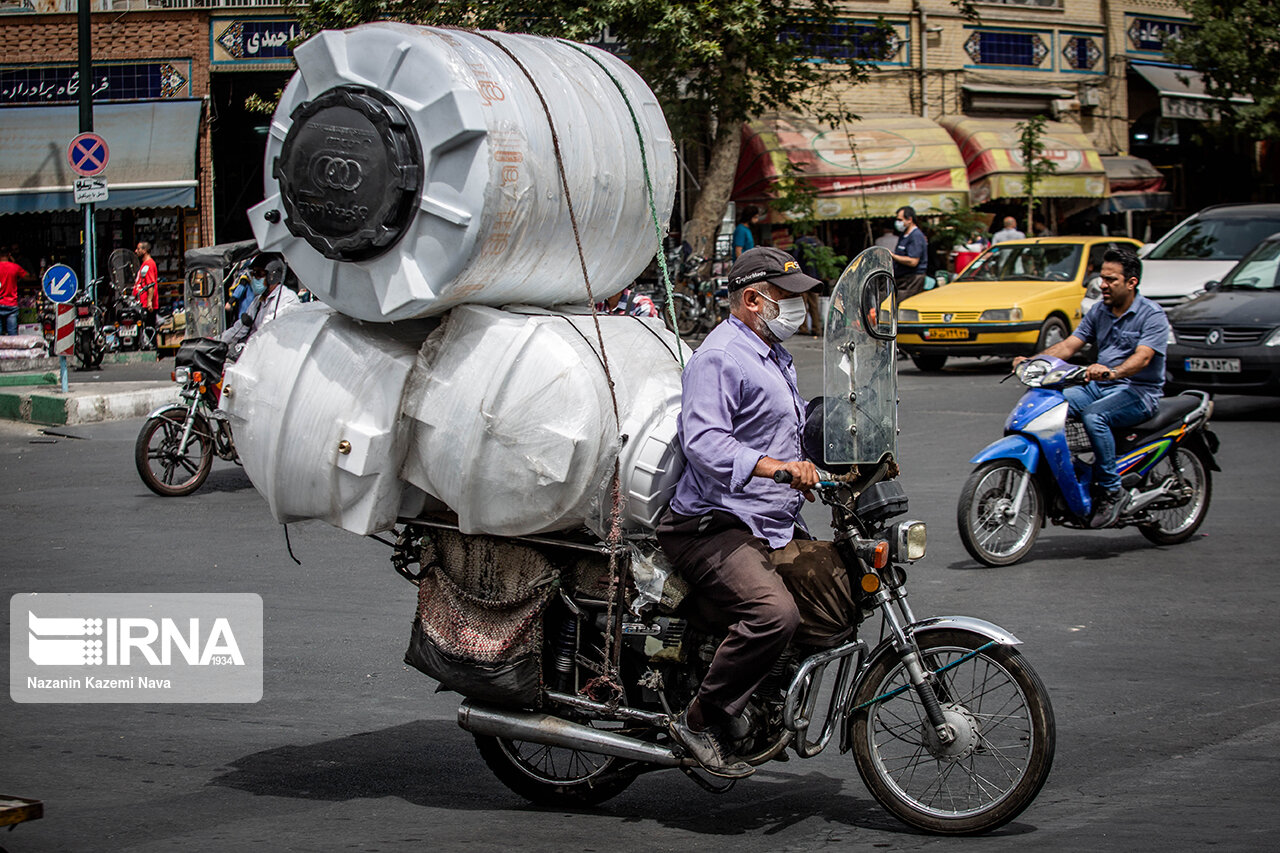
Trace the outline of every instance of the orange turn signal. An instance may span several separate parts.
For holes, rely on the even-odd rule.
[[[880,580],[876,575],[869,573],[864,573],[861,578],[860,585],[864,592],[869,593],[874,593],[880,588]]]
[[[194,382],[199,383],[203,383],[203,375],[201,371],[193,371],[191,375]]]
[[[889,556],[889,543],[885,540],[881,540],[875,545],[873,553],[873,567],[877,569],[882,569],[888,564]]]

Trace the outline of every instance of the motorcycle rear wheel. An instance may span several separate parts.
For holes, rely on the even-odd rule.
[[[996,459],[983,464],[972,472],[964,485],[957,510],[957,521],[962,543],[972,557],[985,565],[995,567],[1011,565],[1022,559],[1034,545],[1044,521],[1044,505],[1039,484],[1034,477],[1016,461],[1009,459]],[[1014,515],[1012,503],[1021,482],[1025,477],[1027,484],[1022,507]]]
[[[1056,727],[1048,693],[1037,674],[1014,647],[992,644],[988,638],[965,630],[931,632],[917,638],[924,665],[935,674],[935,693],[957,736],[950,745],[940,745],[900,657],[892,651],[873,662],[854,695],[855,710],[851,722],[853,752],[861,778],[878,802],[899,820],[915,828],[944,835],[966,835],[991,831],[1013,819],[1030,805],[1048,777],[1055,751]]]
[[[190,437],[185,452],[179,453],[178,446],[181,441],[188,409],[181,406],[174,406],[147,420],[135,443],[135,465],[144,484],[156,494],[167,497],[185,496],[194,492],[205,482],[211,469],[214,452],[213,434],[206,419],[199,413],[194,414]]]
[[[1151,542],[1161,545],[1178,544],[1192,538],[1207,514],[1212,491],[1211,470],[1194,450],[1181,445],[1151,468],[1144,481],[1145,486],[1152,487],[1178,474],[1191,493],[1184,498],[1165,498],[1151,505],[1145,512],[1155,520],[1151,523],[1139,525],[1139,531]]]
[[[676,331],[682,338],[692,335],[701,327],[700,308],[696,297],[682,292],[674,292],[673,297],[673,303],[676,320]]]
[[[595,806],[621,793],[634,781],[636,773],[623,767],[626,762],[618,758],[566,748],[477,734],[475,740],[480,753],[487,766],[507,788],[536,805],[558,807]]]

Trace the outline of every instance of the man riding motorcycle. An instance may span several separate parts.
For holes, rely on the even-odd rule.
[[[237,322],[222,334],[221,340],[229,345],[234,360],[251,334],[258,328],[282,314],[298,307],[301,303],[296,294],[284,284],[287,268],[283,259],[277,253],[264,253],[256,256],[250,266],[251,286],[255,299],[249,310],[242,312]]]

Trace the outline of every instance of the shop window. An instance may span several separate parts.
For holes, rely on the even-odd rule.
[[[1096,70],[1102,58],[1103,54],[1093,38],[1082,36],[1074,36],[1069,38],[1063,48],[1063,56],[1067,67],[1080,71],[1091,71]]]
[[[972,33],[963,46],[973,63],[980,65],[995,65],[1039,68],[1050,53],[1045,41],[1039,33],[1024,31],[1009,31],[979,30]]]

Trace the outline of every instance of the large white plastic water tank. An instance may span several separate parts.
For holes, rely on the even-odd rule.
[[[599,299],[618,291],[645,269],[657,248],[641,154],[642,141],[659,219],[665,226],[674,197],[676,171],[672,140],[661,109],[649,88],[627,65],[606,52],[542,37],[437,29],[380,22],[344,31],[323,31],[294,51],[299,71],[286,88],[272,122],[265,157],[265,201],[249,211],[254,233],[262,249],[280,251],[313,293],[343,313],[366,320],[385,321],[433,315],[459,304],[585,304],[587,299],[546,113],[528,77],[502,48],[517,57],[544,95],[557,135],[594,293]]]
[[[620,421],[615,418],[591,316],[464,306],[454,309],[423,346],[406,394],[404,412],[414,422],[403,474],[405,480],[444,502],[457,513],[460,530],[468,534],[522,535],[586,525],[602,537],[608,534],[614,461],[618,460],[625,505],[624,528],[651,529],[674,491],[684,463],[674,436],[681,389],[677,339],[658,320],[615,315],[598,317],[617,398]]]
[[[366,534],[389,529],[397,518],[406,488],[398,476],[408,445],[409,432],[400,415],[403,393],[420,344],[430,329],[423,323],[393,326],[361,324],[316,302],[266,323],[251,336],[240,359],[226,370],[222,408],[229,415],[239,457],[253,484],[266,499],[276,520],[283,523],[316,518],[353,533]]]

